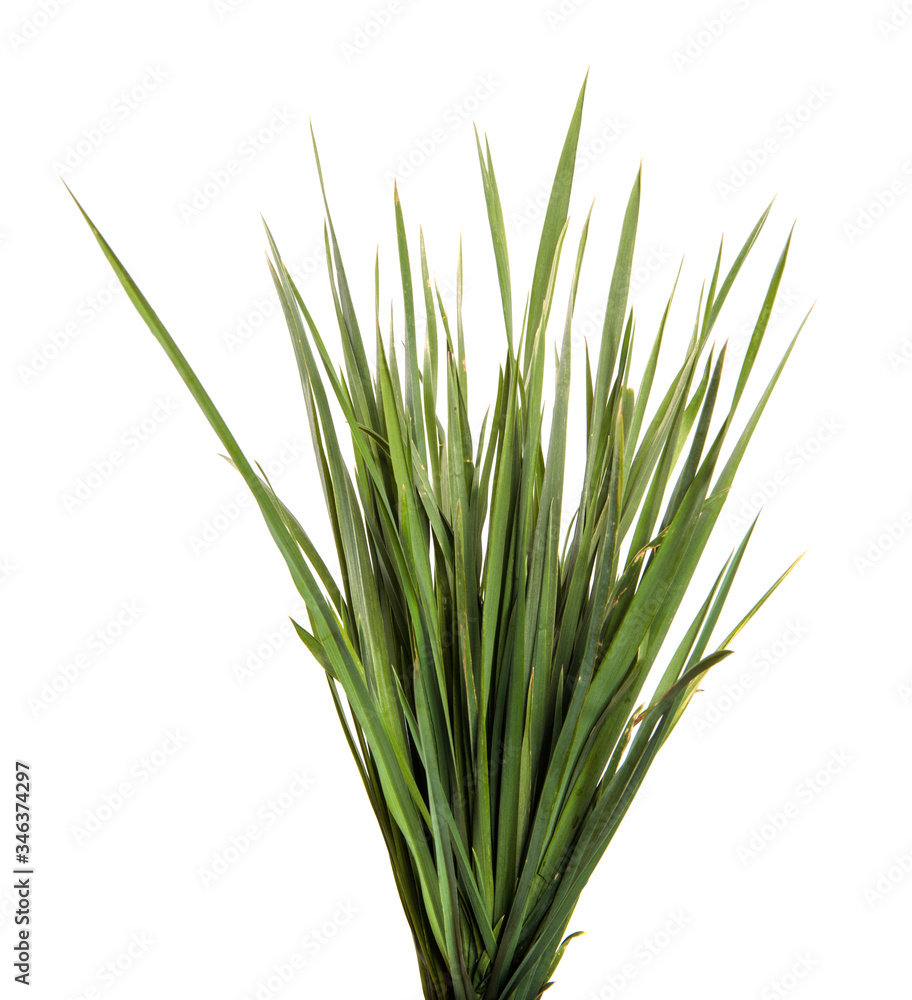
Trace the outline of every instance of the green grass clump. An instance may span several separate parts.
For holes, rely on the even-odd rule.
[[[417,950],[424,995],[431,1000],[532,1000],[545,990],[567,943],[566,929],[580,895],[659,751],[709,668],[731,653],[730,643],[783,578],[719,643],[712,638],[754,525],[726,561],[693,621],[664,663],[649,703],[639,701],[725,501],[743,454],[795,342],[789,347],[724,461],[722,450],[769,321],[789,249],[787,241],[764,298],[727,413],[711,434],[725,353],[709,343],[721,309],[768,215],[764,212],[723,279],[721,247],[679,368],[658,403],[649,404],[673,289],[638,386],[629,385],[635,323],[627,302],[640,198],[639,174],[626,207],[594,370],[586,353],[585,468],[572,522],[561,544],[571,367],[571,324],[590,218],[581,230],[558,358],[549,437],[542,440],[547,326],[564,238],[583,105],[584,83],[559,160],[518,338],[503,215],[489,146],[478,151],[503,308],[506,346],[495,398],[476,439],[469,424],[460,249],[454,326],[432,284],[421,237],[419,297],[427,319],[422,354],[416,338],[415,284],[398,193],[395,214],[404,309],[404,355],[397,360],[394,329],[383,339],[376,268],[375,366],[371,371],[327,203],[325,234],[330,283],[344,354],[344,370],[337,368],[268,231],[270,269],[288,325],[341,575],[336,579],[306,531],[242,451],[171,336],[96,228],[85,217],[132,302],[174,364],[255,497],[309,614],[296,632],[325,673],[333,701],[389,852],[393,873]],[[332,399],[345,416],[355,467],[347,468],[330,407]]]

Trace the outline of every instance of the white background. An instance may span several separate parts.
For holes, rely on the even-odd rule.
[[[560,965],[551,997],[908,997],[911,888],[912,828],[909,776],[912,675],[907,630],[912,480],[909,473],[910,365],[912,4],[799,2],[505,3],[298,3],[276,0],[120,2],[9,0],[1,15],[3,178],[0,206],[2,481],[0,618],[3,624],[2,872],[13,869],[13,761],[27,759],[34,775],[34,994],[42,998],[253,997],[297,950],[307,958],[282,995],[417,1000],[417,967],[379,833],[342,738],[321,671],[287,631],[297,594],[257,512],[234,505],[245,492],[206,422],[123,294],[56,174],[64,176],[180,343],[250,457],[274,464],[278,492],[329,547],[292,354],[270,290],[259,212],[266,217],[318,320],[332,330],[332,306],[321,256],[323,212],[307,127],[311,117],[363,329],[371,330],[374,249],[380,244],[383,301],[399,316],[390,175],[398,172],[411,249],[423,224],[431,265],[446,297],[463,231],[472,417],[480,419],[504,345],[471,120],[489,135],[505,207],[517,303],[529,284],[546,192],[584,73],[591,67],[571,216],[572,245],[592,197],[598,194],[577,311],[574,364],[598,328],[625,201],[642,157],[643,187],[635,293],[640,367],[682,254],[686,254],[660,378],[681,355],[723,231],[728,262],[774,194],[770,220],[716,328],[738,351],[794,219],[797,223],[779,307],[745,399],[752,403],[809,306],[818,300],[739,474],[697,584],[706,584],[765,496],[766,503],[722,626],[733,621],[801,551],[809,554],[737,642],[737,654],[712,672],[656,764],[579,905],[570,929],[584,929]],[[11,874],[0,877],[3,996],[13,996]],[[242,167],[213,198],[198,192],[234,158]],[[106,479],[89,475],[115,450],[123,459]],[[233,863],[214,881],[203,875],[226,850]],[[230,847],[253,824],[260,836],[238,855]]]

